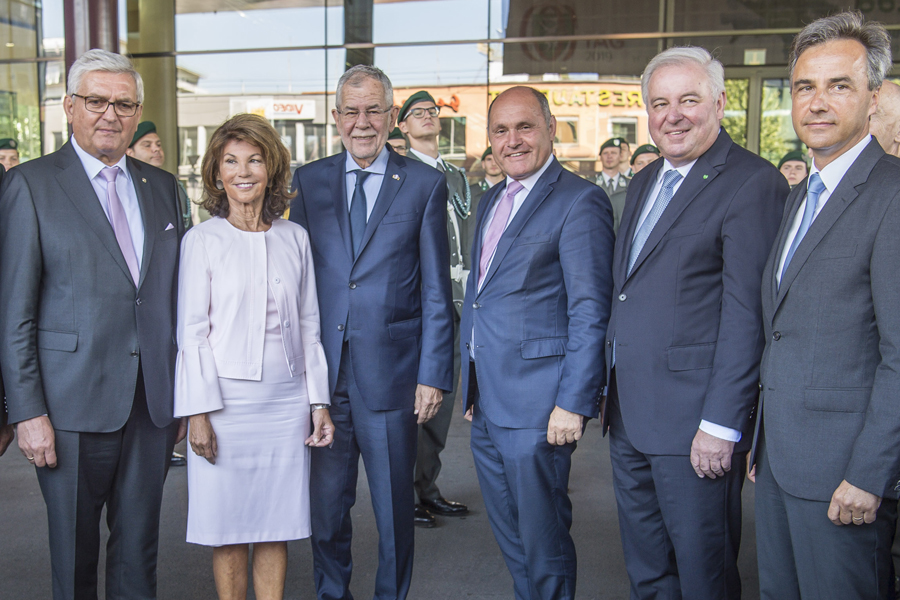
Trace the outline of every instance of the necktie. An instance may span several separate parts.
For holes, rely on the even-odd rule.
[[[632,243],[629,259],[627,274],[630,274],[643,247],[662,214],[671,200],[674,194],[674,187],[682,177],[680,173],[676,170],[672,169],[665,173],[663,179],[663,184],[648,215],[639,229]]]
[[[351,235],[354,258],[358,255],[359,247],[361,243],[366,226],[367,220],[367,200],[363,185],[364,181],[372,173],[360,170],[353,170],[356,174],[356,182],[350,206],[350,217]]]
[[[501,236],[506,227],[513,206],[515,195],[525,187],[519,182],[514,180],[509,185],[504,195],[498,204],[493,218],[484,237],[480,257],[478,286],[480,287],[484,279]]]
[[[815,212],[820,194],[827,188],[822,181],[819,173],[814,173],[810,178],[809,182],[805,207],[800,226],[790,246],[784,262],[779,283],[780,288],[780,280],[783,280],[784,275],[797,248],[809,229],[814,218]]]
[[[115,183],[119,171],[118,167],[106,167],[101,170],[101,174],[107,183],[109,218],[117,241],[135,284],[138,284],[140,275],[137,258],[132,239],[127,218],[117,192]]]

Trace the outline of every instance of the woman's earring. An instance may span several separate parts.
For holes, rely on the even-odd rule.
[[[220,180],[216,180],[216,188],[219,190],[224,190],[224,186],[223,181],[219,179]]]

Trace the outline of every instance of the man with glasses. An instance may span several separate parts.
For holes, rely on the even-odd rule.
[[[402,106],[399,115],[399,128],[408,137],[410,149],[407,157],[422,162],[444,174],[448,190],[447,227],[450,249],[450,278],[455,310],[454,321],[454,356],[453,389],[445,394],[441,409],[435,418],[419,427],[415,488],[419,501],[415,511],[415,525],[428,528],[435,526],[434,515],[456,517],[468,514],[468,506],[444,498],[435,482],[441,470],[440,454],[445,446],[454,407],[460,368],[459,337],[459,323],[464,295],[464,282],[470,268],[471,237],[469,233],[469,217],[475,210],[472,192],[464,170],[444,160],[439,153],[440,109],[427,91],[422,90],[411,95]]]
[[[446,222],[447,188],[443,177],[435,170],[386,149],[386,142],[397,115],[391,82],[379,68],[357,64],[339,79],[332,113],[346,151],[304,166],[295,171],[290,219],[307,228],[314,255],[323,345],[328,365],[336,443],[330,448],[313,449],[311,454],[310,495],[315,584],[319,599],[351,599],[351,509],[355,503],[359,456],[364,460],[379,535],[375,598],[404,600],[408,593],[413,568],[414,516],[413,470],[416,458],[417,425],[432,419],[442,404],[442,392],[452,389],[452,314]]]
[[[47,508],[54,599],[96,598],[101,514],[105,506],[110,533],[107,546],[106,597],[155,599],[159,519],[163,488],[172,448],[183,432],[172,415],[176,347],[174,342],[176,278],[182,222],[177,206],[177,182],[171,174],[125,156],[141,116],[143,81],[127,58],[102,50],[92,50],[82,55],[69,70],[64,109],[74,134],[68,143],[54,153],[21,165],[5,176],[0,190],[4,210],[0,219],[0,361],[11,423],[16,423],[19,449],[34,466]]]

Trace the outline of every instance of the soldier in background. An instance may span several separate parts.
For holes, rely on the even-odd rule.
[[[402,156],[407,156],[409,146],[405,137],[399,128],[395,127],[389,135],[388,139],[388,143],[393,149],[396,152]]]
[[[155,124],[151,121],[144,121],[139,124],[131,143],[126,151],[127,155],[162,169],[165,158],[160,137],[157,133]],[[192,224],[190,201],[182,184],[178,181],[178,193],[180,205],[180,209],[184,223],[185,230],[189,229]],[[182,466],[186,464],[183,457],[179,461],[173,456],[173,465]]]
[[[779,171],[784,175],[788,182],[791,189],[792,189],[806,178],[809,172],[808,165],[801,151],[797,150],[787,153],[781,160],[778,165]]]
[[[485,173],[485,177],[477,184],[482,193],[485,192],[492,187],[505,179],[505,174],[493,156],[492,151],[492,147],[488,146],[481,156],[482,167]],[[474,215],[475,212],[473,208],[471,211]]]
[[[0,141],[0,163],[4,168],[7,171],[20,163],[17,141],[13,138],[2,138]]]
[[[619,168],[623,138],[611,138],[602,144],[600,150],[600,158],[602,169],[600,173],[596,175],[595,183],[605,191],[612,205],[614,220],[614,232],[618,230],[624,207],[627,189],[631,179],[620,173]]]
[[[632,172],[636,174],[645,167],[659,158],[660,154],[658,148],[651,144],[645,144],[638,147],[633,154],[630,160],[630,163],[632,167]]]

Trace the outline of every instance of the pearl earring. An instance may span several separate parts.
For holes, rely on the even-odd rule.
[[[224,185],[222,180],[217,180],[216,183],[216,188],[219,190],[224,190]]]

